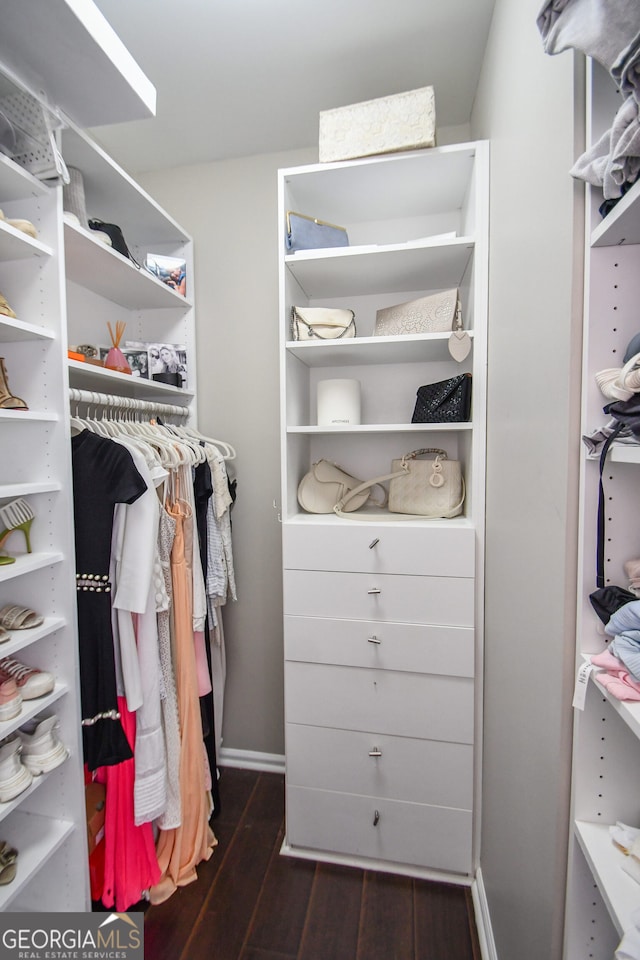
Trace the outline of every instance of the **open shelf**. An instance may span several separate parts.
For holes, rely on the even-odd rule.
[[[119,396],[161,401],[181,405],[188,405],[194,395],[193,391],[185,390],[156,381],[124,374],[81,361],[68,360],[70,386],[105,393],[113,393]]]
[[[17,557],[15,563],[6,565],[0,565],[0,583],[19,577],[31,572],[62,562],[64,558],[61,552],[36,552],[29,554],[24,554]]]
[[[632,926],[631,915],[637,910],[640,899],[640,885],[621,868],[626,856],[615,847],[609,835],[608,826],[584,821],[576,821],[574,827],[575,834],[593,875],[595,881],[613,922],[620,936]]]
[[[380,364],[451,360],[448,345],[451,333],[440,333],[386,337],[361,337],[338,339],[329,342],[311,341],[289,341],[286,345],[287,353],[295,356],[309,367],[340,366],[348,366],[358,364]],[[472,339],[473,331],[467,331]]]
[[[75,828],[74,823],[64,820],[54,819],[20,811],[16,811],[12,816],[10,822],[10,833],[5,838],[19,850],[17,875],[12,883],[0,888],[0,911],[6,910],[9,905],[20,893],[25,886],[62,844]]]
[[[308,434],[312,435],[341,433],[352,434],[375,433],[373,434],[388,433],[397,434],[401,433],[450,432],[470,431],[474,428],[472,422],[463,422],[459,423],[422,423],[390,424],[368,424],[336,426],[324,426],[312,425],[287,427],[287,434]]]
[[[29,323],[0,314],[0,342],[5,343],[33,340],[51,340],[55,339],[55,334],[47,328]]]

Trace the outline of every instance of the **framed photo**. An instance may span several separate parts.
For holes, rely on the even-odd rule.
[[[160,342],[127,341],[122,349],[128,360],[129,353],[146,352],[147,356],[147,378],[168,382],[173,382],[182,389],[186,389],[188,385],[188,376],[187,353],[185,345]]]
[[[155,276],[162,282],[171,287],[183,296],[186,296],[186,263],[183,259],[149,253],[146,257],[144,263],[144,268]]]
[[[131,369],[132,376],[140,378],[149,379],[149,370],[148,353],[146,349],[132,348],[126,346],[121,350]]]

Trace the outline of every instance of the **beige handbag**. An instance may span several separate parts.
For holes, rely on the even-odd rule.
[[[361,497],[364,492],[373,485],[390,481],[389,488],[388,508],[390,512],[404,515],[406,519],[448,519],[461,515],[465,497],[465,486],[459,461],[449,460],[446,451],[436,448],[424,448],[405,454],[401,459],[393,460],[391,473],[363,483],[349,491],[334,507],[334,512],[340,517],[350,510],[350,498]],[[427,454],[436,454],[433,460],[425,461],[416,459]]]
[[[343,338],[354,338],[356,334],[355,315],[352,310],[340,308],[308,307],[299,307],[293,306],[291,313],[291,331],[292,339],[297,341],[316,340],[329,340]]]
[[[392,306],[377,311],[374,335],[379,336],[413,335],[426,333],[447,332],[463,330],[458,290],[454,288],[442,292]]]
[[[381,507],[386,501],[386,491],[383,490],[385,497],[383,501],[376,501],[371,495],[371,487],[376,485],[376,481],[365,485],[359,480],[353,477],[332,462],[322,459],[312,465],[311,471],[304,476],[300,482],[297,495],[300,506],[307,512],[318,514],[329,514],[333,512],[336,504],[357,488],[366,486],[366,489],[350,497],[348,505],[343,508],[349,512],[357,510],[369,500]]]

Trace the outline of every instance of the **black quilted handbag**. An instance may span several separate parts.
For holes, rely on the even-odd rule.
[[[421,386],[417,392],[416,402],[411,423],[445,423],[462,422],[470,420],[472,375],[467,373],[442,381]]]

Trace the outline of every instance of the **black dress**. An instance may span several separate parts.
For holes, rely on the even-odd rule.
[[[146,491],[146,485],[125,446],[85,430],[72,438],[72,453],[79,649],[84,758],[90,770],[105,765],[113,765],[132,757],[132,752],[121,725],[118,709],[111,613],[111,587],[109,573],[114,508],[116,503],[133,503]]]

